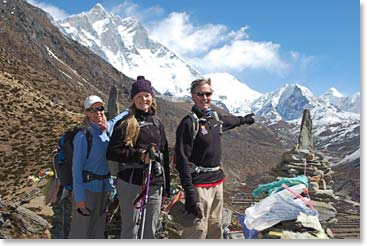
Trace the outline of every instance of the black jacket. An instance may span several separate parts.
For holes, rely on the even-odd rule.
[[[193,112],[200,118],[204,118],[206,121],[200,121],[199,131],[194,141],[193,138],[193,124],[192,119],[188,116],[184,117],[177,128],[176,135],[176,167],[179,173],[182,185],[185,190],[192,188],[192,184],[204,184],[213,183],[222,180],[225,176],[222,170],[213,171],[205,173],[201,172],[197,173],[190,173],[187,163],[191,162],[198,166],[207,167],[218,167],[221,163],[222,151],[220,131],[220,123],[213,116],[205,117],[197,110],[193,107]],[[224,131],[232,129],[245,123],[242,116],[219,115],[219,119],[223,121],[222,130]]]
[[[125,120],[127,115],[115,124],[114,130],[109,143],[107,151],[107,159],[121,163],[127,166],[123,170],[118,173],[118,177],[127,182],[129,182],[131,174],[132,176],[132,183],[138,185],[142,185],[144,181],[144,172],[146,169],[146,165],[141,160],[141,153],[147,149],[148,145],[152,143],[156,144],[158,148],[163,155],[163,159],[160,164],[164,167],[164,175],[157,177],[153,174],[153,169],[150,184],[153,185],[165,185],[164,194],[165,196],[169,196],[170,192],[170,180],[169,157],[168,144],[163,124],[158,117],[151,114],[151,111],[145,112],[137,110],[135,116],[139,123],[143,121],[149,122],[154,124],[141,126],[137,141],[136,146],[132,147],[126,146],[124,139],[125,134],[125,130],[123,126],[121,126],[121,122]],[[156,123],[158,120],[159,126]],[[153,120],[154,116],[155,120]]]

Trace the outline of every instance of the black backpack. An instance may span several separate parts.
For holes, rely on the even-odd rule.
[[[87,159],[89,156],[92,145],[92,136],[88,130],[84,128],[74,128],[67,131],[62,134],[58,142],[57,152],[56,154],[54,167],[55,171],[55,176],[59,179],[61,184],[65,186],[72,186],[73,182],[72,171],[73,149],[74,151],[73,142],[74,138],[76,134],[80,131],[84,131],[86,135],[87,141]]]

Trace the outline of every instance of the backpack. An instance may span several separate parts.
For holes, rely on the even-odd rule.
[[[193,141],[195,141],[195,140],[200,128],[200,120],[197,115],[194,112],[190,111],[187,116],[189,116],[192,122],[193,126]],[[223,133],[222,128],[223,121],[220,120],[219,117],[218,113],[215,111],[213,111],[213,116],[220,124],[220,136]],[[174,149],[173,160],[172,162],[173,166],[176,166],[176,158],[177,160],[176,153],[176,145],[175,143]]]
[[[55,177],[59,179],[61,184],[64,186],[72,186],[73,183],[72,170],[73,150],[74,152],[73,142],[75,135],[80,131],[84,131],[86,135],[87,141],[87,159],[89,156],[92,145],[92,135],[87,129],[83,128],[77,128],[77,127],[67,131],[63,133],[59,139],[58,144],[55,160],[54,166],[55,172]]]
[[[197,115],[193,112],[192,111],[188,113],[188,115],[191,119],[193,124],[193,140],[194,142],[199,131],[200,125],[200,120]],[[217,112],[215,111],[213,111],[214,120],[215,118],[219,123],[220,121],[220,134],[222,134],[222,127],[223,121],[220,120]]]

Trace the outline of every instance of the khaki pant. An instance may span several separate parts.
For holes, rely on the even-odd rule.
[[[220,239],[222,234],[221,221],[222,223],[223,199],[223,182],[222,184],[212,187],[206,188],[198,187],[194,187],[197,191],[199,198],[199,202],[198,204],[201,209],[203,213],[202,219],[198,221],[191,227],[184,227],[182,235],[182,239]]]

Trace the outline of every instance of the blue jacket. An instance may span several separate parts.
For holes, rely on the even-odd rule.
[[[107,175],[109,172],[109,168],[106,156],[106,151],[115,123],[127,114],[129,110],[125,110],[114,118],[108,121],[108,126],[107,131],[103,132],[95,123],[91,123],[88,130],[92,136],[92,145],[88,159],[86,158],[87,154],[87,139],[85,134],[83,131],[79,131],[74,138],[73,143],[74,147],[73,164],[72,170],[73,178],[73,189],[76,203],[86,200],[85,190],[88,190],[92,192],[102,192],[103,181],[106,192],[110,191],[111,187],[108,179],[100,180],[93,180],[84,184],[82,174],[83,170],[89,171],[95,174],[102,175]]]

